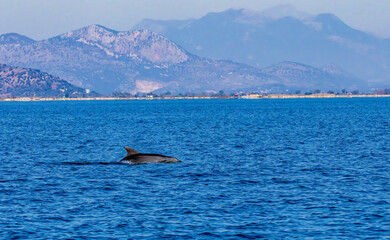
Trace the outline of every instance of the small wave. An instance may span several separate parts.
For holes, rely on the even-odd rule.
[[[61,164],[70,165],[123,165],[122,163],[118,162],[61,162]]]

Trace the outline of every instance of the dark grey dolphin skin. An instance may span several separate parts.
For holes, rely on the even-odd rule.
[[[127,153],[126,157],[125,157],[119,162],[126,163],[135,164],[156,163],[171,163],[182,162],[175,158],[173,157],[156,154],[143,154],[135,150],[128,147],[123,147],[126,149]]]

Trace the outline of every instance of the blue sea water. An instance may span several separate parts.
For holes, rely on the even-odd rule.
[[[290,239],[367,239],[390,238],[390,99],[385,98],[347,99],[219,100],[96,101],[14,102],[0,102],[0,239],[165,239]],[[117,164],[126,154],[122,146],[129,146],[142,152],[164,154],[179,158],[182,163],[133,165]]]

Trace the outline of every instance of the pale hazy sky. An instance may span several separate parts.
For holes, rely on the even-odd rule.
[[[246,8],[259,11],[282,4],[290,4],[299,10],[313,14],[324,13],[332,13],[336,15],[349,25],[357,29],[366,31],[381,37],[390,38],[390,0],[0,0],[0,34],[15,32],[38,40],[51,37],[92,24],[99,24],[117,30],[130,30],[135,23],[145,18],[160,19],[177,19],[198,18],[209,12],[217,12],[232,8]]]

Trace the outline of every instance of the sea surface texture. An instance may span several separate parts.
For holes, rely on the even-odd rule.
[[[97,101],[15,102],[0,102],[0,239],[245,239],[325,238],[340,239],[376,239],[390,237],[390,98],[351,99],[213,100]],[[156,153],[177,157],[182,163],[130,165],[117,163],[127,154],[122,146],[129,146],[143,153]]]

